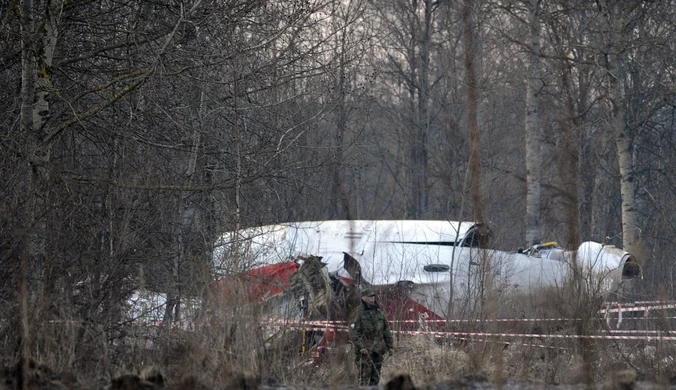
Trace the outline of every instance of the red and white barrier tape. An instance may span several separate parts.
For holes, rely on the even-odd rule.
[[[619,322],[626,320],[641,320],[676,319],[676,316],[661,317],[657,316],[649,317],[629,317],[623,318],[621,313],[628,312],[634,312],[645,311],[646,313],[652,310],[676,309],[676,301],[636,301],[624,303],[614,302],[609,302],[607,307],[599,310],[599,314],[617,313]],[[581,318],[499,318],[497,319],[430,319],[408,320],[393,320],[389,323],[437,323],[441,324],[448,323],[473,323],[496,322],[502,323],[517,322],[548,322],[579,321]],[[268,321],[284,324],[291,324],[304,326],[346,328],[345,321],[313,321],[287,320],[275,318],[269,318]],[[139,326],[163,327],[162,321],[144,322],[137,319],[133,323]],[[177,323],[173,323],[171,327],[177,327],[188,330],[194,328],[194,323],[188,322],[181,322]]]
[[[549,322],[572,321],[579,321],[579,318],[547,318],[543,319],[531,318],[501,318],[499,319],[451,319],[447,320],[443,319],[434,320],[390,320],[389,323],[411,323],[415,324],[422,323],[473,323],[496,322]],[[270,321],[281,323],[296,324],[317,325],[321,326],[328,325],[345,326],[345,321],[313,321],[291,320],[277,319],[271,318]]]
[[[493,337],[508,338],[525,338],[576,339],[614,340],[641,340],[672,341],[676,341],[676,336],[640,336],[618,335],[581,335],[559,334],[533,334],[511,333],[495,333],[473,332],[435,332],[413,331],[394,331],[393,333],[409,335],[414,335],[431,334],[441,336],[451,336],[449,337],[464,336]]]
[[[577,318],[548,318],[544,319],[528,318],[499,318],[497,319],[452,319],[444,320],[446,319],[432,320],[392,320],[388,322],[393,323],[418,323],[422,322],[429,323],[468,323],[499,322],[544,322],[567,321],[577,321],[581,319]]]
[[[403,323],[410,324],[427,323],[436,323],[440,324],[449,323],[474,323],[497,322],[511,323],[512,322],[552,322],[575,321],[580,321],[582,318],[500,318],[498,319],[452,319],[446,320],[442,319],[436,320],[390,320],[389,324]],[[294,320],[272,319],[270,320],[274,322],[281,323],[314,325],[325,326],[323,325],[338,326],[345,326],[345,321],[306,321]],[[676,319],[676,316],[671,316],[669,317],[627,317],[623,320],[637,320],[660,319]]]
[[[348,328],[337,328],[330,326],[320,327],[322,326],[302,326],[294,325],[288,326],[282,325],[266,324],[262,324],[261,327],[266,329],[280,331],[284,330],[295,331],[321,331],[323,332],[328,330],[346,332]]]
[[[549,339],[581,339],[604,340],[634,340],[657,341],[676,341],[676,336],[666,336],[660,333],[653,336],[649,335],[643,335],[639,336],[633,335],[608,335],[596,334],[592,335],[562,334],[539,334],[517,333],[501,333],[479,332],[437,331],[409,331],[393,330],[392,333],[406,335],[430,335],[438,337],[487,337],[510,338],[526,338]],[[347,331],[347,329],[326,327],[310,326],[305,326],[301,327],[295,326],[284,326],[267,324],[262,326],[268,329],[274,330],[307,331],[325,331],[329,329],[336,331]]]
[[[643,317],[624,317],[623,320],[655,320],[672,319],[676,319],[676,316],[667,316],[663,317],[659,316],[646,317],[642,316]]]
[[[388,322],[392,324],[401,323],[409,324],[428,323],[436,323],[440,324],[449,323],[475,323],[498,322],[510,323],[517,322],[552,322],[575,321],[580,321],[582,318],[501,318],[497,319],[452,319],[446,320],[442,319],[434,320],[391,320]],[[284,324],[315,326],[346,327],[345,321],[312,321],[292,320],[276,319],[272,318],[268,321]],[[655,317],[626,317],[622,320],[646,320],[669,319],[676,319],[676,316],[662,317],[657,316]],[[621,313],[625,311],[644,311],[646,308],[635,308],[632,310],[621,309],[620,311],[610,311]]]
[[[608,330],[609,333],[622,334],[662,334],[667,335],[672,334],[676,334],[676,333],[671,331],[657,330],[632,330],[626,329],[628,330],[616,329],[612,329]]]
[[[676,304],[667,304],[665,305],[643,306],[635,306],[625,307],[619,306],[616,308],[612,308],[602,309],[598,312],[602,314],[607,313],[616,313],[627,312],[644,311],[657,310],[672,309],[676,308]]]
[[[676,301],[671,300],[673,301],[644,301],[622,302],[606,302],[604,303],[608,306],[634,306],[639,305],[637,306],[655,305],[672,304],[676,304]]]
[[[268,320],[275,323],[288,324],[296,326],[301,326],[305,325],[310,326],[321,326],[319,327],[325,326],[341,328],[347,328],[345,321],[307,321],[286,319],[272,318]]]
[[[512,345],[517,345],[529,347],[540,348],[560,349],[564,350],[568,350],[569,348],[558,346],[554,346],[538,344],[522,343],[513,342],[505,341],[498,341],[502,344],[507,346]],[[473,338],[459,337],[455,338],[464,341],[488,343],[493,342],[496,340],[477,339]]]

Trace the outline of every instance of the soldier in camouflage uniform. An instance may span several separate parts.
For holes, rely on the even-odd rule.
[[[354,310],[350,317],[349,328],[350,338],[353,344],[355,353],[355,359],[360,375],[360,384],[364,386],[373,386],[378,384],[384,356],[387,351],[390,355],[393,350],[393,338],[386,318],[375,299],[375,293],[370,289],[366,289],[361,292],[361,305]]]

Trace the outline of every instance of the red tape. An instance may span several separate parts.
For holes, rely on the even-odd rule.
[[[665,305],[643,306],[637,306],[621,307],[619,304],[617,308],[612,308],[602,309],[598,312],[602,314],[607,313],[616,313],[627,312],[644,311],[657,310],[672,309],[676,308],[676,304],[667,304]]]
[[[638,336],[630,335],[604,335],[600,334],[588,335],[566,334],[539,334],[517,333],[501,333],[479,332],[437,331],[405,331],[393,330],[392,333],[406,335],[431,335],[437,337],[487,337],[510,338],[526,338],[549,339],[580,339],[603,340],[634,340],[657,341],[676,341],[676,336],[669,336],[664,333],[657,333],[653,336],[647,335]],[[344,328],[336,328],[328,325],[324,327],[305,325],[301,327],[296,324],[288,324],[292,326],[264,324],[262,326],[267,329],[274,330],[307,331],[326,331],[330,329],[337,331],[348,331]],[[643,331],[644,335],[647,332]]]

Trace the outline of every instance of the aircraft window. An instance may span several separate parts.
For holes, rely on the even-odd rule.
[[[483,239],[485,245],[489,244],[490,236],[490,230],[482,225],[476,225],[467,232],[465,237],[462,241],[461,246],[466,247],[480,247],[480,240]]]
[[[428,272],[446,272],[450,271],[450,267],[448,265],[442,264],[428,264],[423,267],[424,270]]]

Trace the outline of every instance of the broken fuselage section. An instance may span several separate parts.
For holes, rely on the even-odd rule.
[[[479,242],[486,242],[488,231],[484,226],[469,222],[392,220],[345,220],[341,221],[311,221],[262,226],[224,234],[217,243],[214,253],[214,265],[217,270],[228,270],[228,264],[232,261],[234,242],[238,239],[238,264],[248,270],[263,270],[273,265],[296,263],[303,256],[314,256],[321,260],[327,283],[341,283],[358,289],[365,285],[378,290],[391,318],[446,318],[476,312],[485,296],[489,279],[491,288],[502,296],[525,293],[544,288],[563,287],[575,278],[582,280],[591,294],[620,296],[630,283],[641,276],[641,268],[632,255],[615,247],[594,242],[584,242],[577,250],[567,251],[553,244],[530,247],[527,251],[511,252],[479,248]],[[328,320],[331,316],[328,310],[316,313]]]

